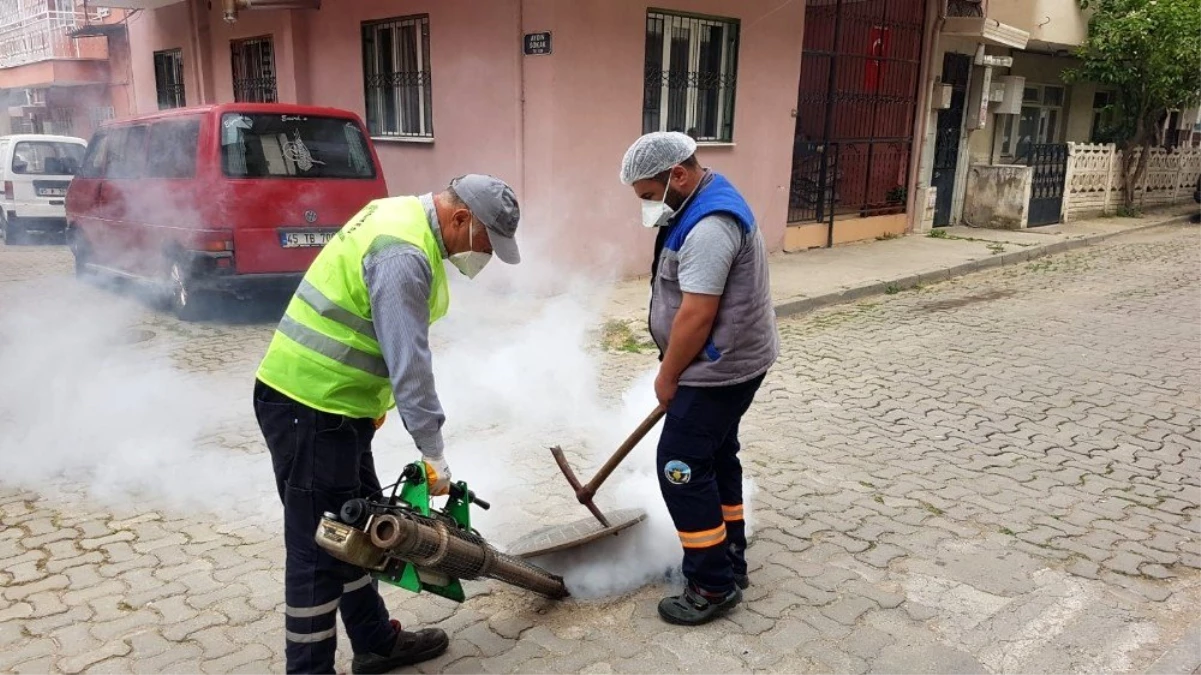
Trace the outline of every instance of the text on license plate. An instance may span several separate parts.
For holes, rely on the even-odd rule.
[[[62,197],[66,195],[67,191],[65,188],[37,188],[37,195],[43,197]]]
[[[307,247],[322,247],[328,243],[335,235],[337,231],[329,231],[327,232],[284,232],[280,233],[281,243],[282,247],[286,248]]]

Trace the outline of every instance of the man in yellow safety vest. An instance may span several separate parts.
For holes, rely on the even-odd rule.
[[[515,240],[520,210],[513,190],[500,179],[472,173],[455,180],[441,193],[374,200],[353,217],[323,249],[306,273],[279,324],[256,375],[254,410],[271,455],[284,515],[285,535],[286,657],[288,673],[333,673],[336,642],[336,615],[340,612],[354,652],[352,667],[354,673],[381,673],[436,657],[446,650],[449,638],[440,628],[406,632],[390,616],[372,578],[361,569],[337,560],[316,546],[314,536],[323,512],[337,513],[345,500],[377,494],[381,487],[374,468],[370,441],[389,408],[395,407],[425,461],[432,494],[446,494],[452,477],[443,452],[442,426],[445,419],[434,384],[428,338],[430,324],[447,314],[449,295],[444,259],[473,279],[493,255],[512,265],[521,260]]]

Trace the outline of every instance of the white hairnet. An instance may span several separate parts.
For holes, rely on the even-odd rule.
[[[620,178],[623,184],[631,185],[636,181],[653,177],[690,157],[696,152],[697,142],[688,135],[678,132],[653,132],[642,136],[629,147],[623,159]]]

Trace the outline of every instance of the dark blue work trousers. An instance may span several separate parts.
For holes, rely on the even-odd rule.
[[[723,593],[734,590],[734,574],[747,574],[746,545],[742,490],[742,469],[738,454],[741,448],[738,438],[739,425],[765,377],[761,375],[745,383],[730,386],[712,387],[680,386],[668,408],[657,454],[660,488],[684,549],[682,572],[687,580],[704,591]]]
[[[334,673],[336,645],[336,614],[340,613],[354,652],[390,653],[396,634],[374,579],[361,568],[339,561],[317,546],[314,535],[324,512],[338,513],[345,502],[355,497],[366,497],[380,490],[370,446],[375,430],[374,421],[323,413],[300,403],[256,380],[254,395],[255,413],[271,455],[278,492],[283,505],[286,555],[285,570],[286,669],[288,673]]]

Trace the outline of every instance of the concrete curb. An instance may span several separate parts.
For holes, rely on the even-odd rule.
[[[816,296],[781,302],[775,305],[776,315],[781,318],[808,313],[824,307],[849,303],[875,296],[886,294],[889,288],[906,290],[919,286],[948,280],[991,269],[1014,265],[1065,252],[1098,244],[1114,237],[1149,229],[1187,222],[1190,216],[1186,214],[1161,221],[1139,225],[1123,230],[1058,241],[1053,243],[971,261],[943,269],[906,276],[884,281],[874,281],[846,288],[839,291]]]

